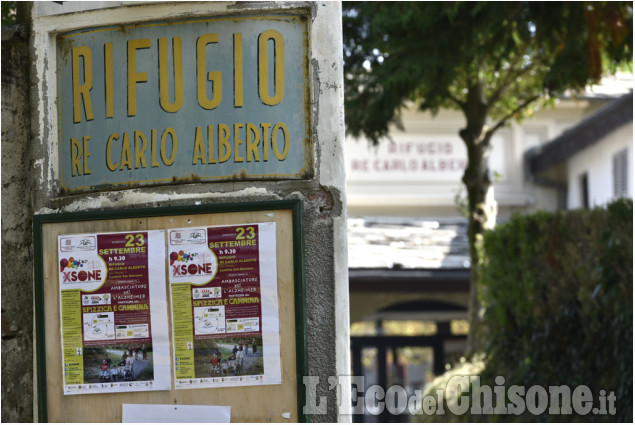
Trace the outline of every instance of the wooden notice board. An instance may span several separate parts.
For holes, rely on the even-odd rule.
[[[122,422],[122,404],[153,404],[231,406],[231,422],[301,422],[309,420],[302,410],[305,403],[305,392],[301,377],[307,374],[305,301],[302,225],[302,205],[300,201],[274,201],[272,202],[233,204],[218,206],[192,206],[97,212],[34,215],[36,319],[37,417],[40,422]],[[157,230],[202,226],[206,227],[275,221],[278,312],[280,331],[280,356],[282,384],[218,388],[174,389],[174,366],[170,365],[172,389],[168,391],[153,391],[66,395],[63,391],[63,369],[60,322],[59,262],[57,252],[59,235]],[[167,315],[171,313],[168,281],[165,287],[168,303]],[[173,354],[172,333],[170,328],[170,349]]]

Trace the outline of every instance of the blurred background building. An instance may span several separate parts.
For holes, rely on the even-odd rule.
[[[458,132],[465,124],[459,111],[440,111],[435,117],[412,108],[402,113],[403,130],[393,129],[391,139],[375,147],[366,140],[347,139],[345,149],[347,180],[349,265],[352,367],[353,375],[365,377],[365,387],[379,383],[384,389],[396,384],[404,386],[410,395],[457,362],[464,354],[468,325],[467,314],[470,279],[470,261],[466,219],[463,214],[466,195],[460,180],[468,157]],[[633,74],[623,74],[604,80],[602,85],[589,88],[586,93],[558,100],[554,108],[536,111],[533,117],[498,130],[493,139],[490,163],[498,208],[497,222],[504,222],[514,213],[601,206],[618,197],[633,198]],[[359,421],[380,421],[382,417],[368,416],[353,418]]]

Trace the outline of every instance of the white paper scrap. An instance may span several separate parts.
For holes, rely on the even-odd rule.
[[[231,421],[231,406],[184,405],[135,404],[122,404],[122,422],[127,423],[228,423]]]

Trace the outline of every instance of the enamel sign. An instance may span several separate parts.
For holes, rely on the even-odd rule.
[[[232,16],[186,21],[154,22],[77,30],[59,35],[57,40],[58,82],[59,179],[62,193],[91,191],[109,188],[196,182],[267,179],[302,179],[311,177],[308,114],[307,54],[308,48],[306,19],[293,15],[268,16]]]

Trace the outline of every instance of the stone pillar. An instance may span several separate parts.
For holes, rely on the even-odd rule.
[[[326,397],[325,413],[310,411],[312,422],[347,420],[348,400],[338,407],[335,390],[329,390],[329,377],[350,374],[345,181],[343,155],[344,131],[341,7],[339,2],[293,2],[185,2],[176,4],[147,2],[107,8],[100,2],[35,2],[33,17],[34,33],[31,44],[35,58],[32,76],[38,83],[32,107],[37,111],[33,119],[32,155],[35,164],[33,197],[35,214],[49,214],[59,212],[124,210],[133,208],[236,203],[294,199],[303,200],[304,212],[308,362],[309,374],[321,378],[316,397]],[[213,16],[274,14],[272,13],[300,13],[307,18],[309,123],[310,173],[300,179],[240,180],[198,183],[195,179],[179,184],[134,187],[118,190],[114,187],[93,191],[66,193],[60,189],[59,178],[60,149],[58,145],[55,76],[55,33],[85,28],[155,20],[174,20]]]

